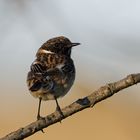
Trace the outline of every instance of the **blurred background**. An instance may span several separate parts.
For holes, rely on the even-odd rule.
[[[75,62],[77,73],[75,84],[71,90],[66,96],[58,100],[62,108],[68,105],[79,98],[81,98],[90,94],[101,86],[119,80],[129,74],[140,72],[140,67],[139,63],[140,57],[140,0],[87,0],[85,1],[77,0],[2,0],[0,2],[0,83],[1,87],[0,96],[0,137],[1,137],[36,120],[36,116],[38,104],[38,100],[31,96],[26,86],[26,76],[29,69],[30,65],[35,58],[35,54],[39,47],[47,40],[53,37],[63,35],[69,38],[74,42],[80,42],[82,45],[73,49],[72,57]],[[78,139],[83,140],[87,139],[104,140],[140,140],[140,92],[140,87],[139,84],[124,90],[110,98],[107,99],[97,104],[92,109],[87,109],[72,116],[62,121],[62,124],[58,123],[45,129],[45,135],[40,132],[26,139],[28,140],[35,140],[58,139],[65,140]],[[44,116],[55,111],[55,101],[48,101],[43,103],[41,113]]]

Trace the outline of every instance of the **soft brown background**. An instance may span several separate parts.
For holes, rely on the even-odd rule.
[[[83,45],[73,49],[73,53],[72,56],[75,62],[77,73],[75,84],[69,93],[63,98],[59,100],[60,105],[63,107],[84,96],[88,95],[101,86],[107,83],[116,81],[131,73],[135,73],[140,72],[140,67],[139,63],[140,57],[140,7],[140,2],[137,0],[90,0],[83,1],[77,0],[2,0],[0,2],[0,83],[1,87],[0,96],[0,138],[8,133],[24,126],[36,120],[38,100],[32,97],[29,93],[26,86],[26,76],[30,65],[34,59],[36,50],[48,39],[55,36],[64,35],[68,37],[74,42],[79,42]],[[87,139],[104,140],[140,140],[140,86],[138,84],[123,91],[99,103],[93,108],[82,111],[64,120],[62,124],[58,123],[45,129],[45,135],[40,132],[26,139],[29,140],[37,140],[56,139],[65,140],[78,139],[83,140]],[[42,115],[47,115],[55,110],[55,102],[51,101],[42,103]]]

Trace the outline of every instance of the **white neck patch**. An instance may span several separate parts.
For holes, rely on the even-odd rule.
[[[43,49],[42,48],[41,53],[49,54],[53,54],[55,53],[50,51]]]
[[[64,64],[59,64],[55,67],[58,68],[59,70],[63,69],[61,68],[64,67]]]

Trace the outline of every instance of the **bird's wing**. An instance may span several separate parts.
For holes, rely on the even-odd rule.
[[[69,73],[70,74],[75,72],[75,70],[73,62],[65,64],[62,68],[63,73]]]
[[[61,83],[60,80],[61,82],[63,78],[63,74],[62,70],[57,67],[51,68],[48,67],[39,61],[34,61],[31,66],[31,70],[28,75],[27,80],[27,84],[29,80],[30,83],[32,84],[28,84],[29,86],[29,90],[33,91],[37,91],[38,90],[42,87],[46,89],[48,91],[53,89],[54,84],[58,83],[57,82]],[[33,82],[30,82],[31,81]]]
[[[47,68],[44,64],[38,61],[34,61],[31,66],[31,71],[35,74],[37,73],[40,74],[38,73],[43,74],[45,71],[46,73]]]
[[[44,65],[44,64],[39,61],[35,60],[32,64],[30,68],[30,72],[28,74],[27,79],[27,83],[30,91],[37,91],[41,88],[45,88],[46,90],[50,90],[53,86],[53,81],[51,80],[50,79],[46,74],[46,73],[48,69],[48,67]]]
[[[42,82],[38,81],[34,82],[30,88],[28,89],[33,92],[34,91],[38,91],[42,86]]]

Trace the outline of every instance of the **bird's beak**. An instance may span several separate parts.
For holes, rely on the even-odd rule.
[[[72,43],[71,46],[72,47],[80,45],[80,43]]]

